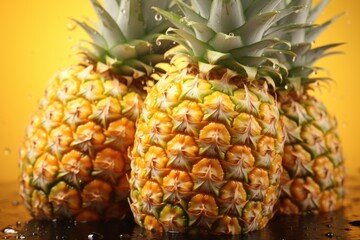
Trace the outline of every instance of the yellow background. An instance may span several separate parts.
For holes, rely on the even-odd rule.
[[[33,1],[19,0],[17,1],[0,1],[0,8],[0,130],[0,181],[12,181],[18,177],[18,150],[24,136],[25,128],[30,121],[30,117],[36,108],[39,98],[43,96],[47,82],[55,71],[70,64],[69,52],[72,46],[80,39],[88,38],[79,27],[71,31],[67,27],[69,17],[80,19],[87,17],[95,17],[89,0],[64,0],[60,1],[38,0]],[[330,27],[316,42],[316,46],[326,43],[335,42],[346,42],[347,44],[339,48],[347,54],[332,56],[320,61],[317,65],[327,68],[331,76],[336,82],[328,89],[323,90],[320,96],[328,107],[328,110],[337,116],[346,159],[347,168],[349,173],[360,173],[360,70],[360,10],[360,0],[332,0],[320,17],[321,22],[341,12],[347,12]]]

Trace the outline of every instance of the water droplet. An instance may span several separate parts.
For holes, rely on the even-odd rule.
[[[278,70],[280,66],[278,64],[274,63],[273,66],[274,69]]]
[[[2,229],[2,232],[6,234],[17,234],[18,232],[18,231],[10,227],[5,227],[7,228]]]
[[[336,235],[334,233],[330,232],[326,233],[325,236],[329,238],[332,238]]]
[[[11,153],[11,149],[8,147],[4,148],[4,152],[3,150],[5,156],[9,156]]]
[[[162,43],[160,42],[162,41],[156,40],[156,44],[157,46],[161,46]]]
[[[162,19],[162,15],[160,13],[156,13],[155,16],[155,20],[157,21],[161,21]]]
[[[289,85],[287,84],[284,86],[285,90],[288,90],[289,89]]]
[[[293,55],[292,62],[295,62],[297,58],[298,57],[294,56]]]
[[[120,234],[119,237],[121,239],[130,239],[131,237],[131,235],[127,234]]]
[[[234,36],[234,33],[230,32],[228,35],[232,37]]]
[[[69,22],[66,24],[66,28],[71,31],[75,30],[77,26],[77,24],[73,22]]]
[[[104,239],[104,236],[102,234],[95,232],[93,232],[88,235],[88,240],[97,240]]]
[[[20,234],[21,235],[17,235],[16,238],[17,239],[25,239],[26,237],[24,235]]]
[[[16,226],[19,226],[17,227],[21,226],[21,221],[17,221],[16,224]]]
[[[126,12],[126,10],[125,9],[121,9],[121,13],[125,14]]]
[[[298,10],[295,10],[294,13],[296,14],[300,12],[299,8]]]

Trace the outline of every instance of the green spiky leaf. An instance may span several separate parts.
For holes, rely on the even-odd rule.
[[[243,43],[240,37],[241,36],[236,36],[225,34],[221,32],[217,32],[215,36],[209,41],[209,45],[214,49],[217,51],[223,52],[224,53],[229,52],[234,49],[236,49],[244,45],[243,44]]]
[[[215,31],[225,33],[229,33],[243,25],[245,21],[241,1],[242,0],[220,0],[218,1],[212,1],[209,19],[207,24]]]
[[[112,47],[118,44],[126,41],[126,39],[124,35],[115,21],[107,11],[99,4],[97,0],[91,0],[91,2],[99,19],[100,19],[103,26],[103,32],[102,34],[107,41],[109,47]]]
[[[233,31],[234,35],[242,36],[243,43],[248,45],[259,41],[263,38],[265,32],[270,26],[273,22],[278,12],[267,12],[256,16],[252,18],[239,28]]]

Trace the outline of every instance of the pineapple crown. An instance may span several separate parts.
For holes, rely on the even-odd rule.
[[[297,11],[290,14],[282,19],[278,23],[281,28],[283,22],[288,22],[289,31],[285,32],[286,31],[275,33],[275,36],[281,39],[288,41],[291,45],[291,51],[295,54],[294,56],[283,54],[279,51],[270,55],[276,58],[287,67],[289,72],[288,75],[278,88],[288,90],[294,90],[298,92],[298,95],[301,95],[304,86],[306,90],[313,83],[320,81],[326,81],[330,78],[311,77],[312,72],[316,74],[321,68],[314,66],[315,62],[323,57],[343,52],[331,50],[343,43],[332,43],[313,48],[316,38],[336,20],[341,14],[334,17],[321,24],[314,24],[319,15],[324,9],[326,7],[330,0],[323,0],[315,5],[312,4],[312,0],[283,0],[278,7],[304,6]]]
[[[199,73],[207,73],[214,69],[224,67],[230,69],[235,72],[238,76],[245,77],[250,80],[264,78],[272,85],[275,85],[273,80],[281,81],[282,75],[286,73],[286,68],[275,58],[264,56],[268,50],[274,53],[282,51],[289,46],[287,42],[275,37],[272,30],[273,25],[293,12],[298,10],[302,7],[294,6],[288,6],[280,10],[278,6],[281,0],[271,0],[267,1],[257,0],[253,1],[247,0],[191,0],[192,6],[190,6],[183,1],[175,0],[183,14],[182,15],[156,8],[155,9],[172,23],[176,28],[172,27],[167,30],[166,34],[160,36],[160,39],[170,40],[179,43],[183,48],[171,49],[166,55],[171,55],[172,61],[185,56],[189,62],[193,63],[199,66]],[[284,24],[276,29],[280,33],[288,30]],[[280,44],[281,48],[277,48]]]
[[[87,59],[102,65],[105,70],[110,69],[119,74],[126,76],[130,76],[134,79],[144,76],[149,76],[153,70],[152,66],[159,62],[164,61],[163,52],[170,48],[170,44],[163,44],[160,46],[156,44],[156,38],[170,26],[169,22],[165,20],[151,8],[152,6],[168,9],[175,5],[168,0],[104,0],[104,7],[96,0],[90,0],[93,6],[99,20],[98,24],[94,23],[92,28],[88,23],[72,19],[85,30],[92,40],[88,42],[92,47],[92,50],[82,47],[81,51],[85,53]]]

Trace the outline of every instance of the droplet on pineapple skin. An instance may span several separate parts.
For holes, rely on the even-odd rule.
[[[156,43],[157,46],[161,46],[162,42],[161,44],[161,41],[157,40]]]
[[[121,9],[121,13],[125,14],[126,12],[126,10],[125,9]]]
[[[72,22],[68,22],[66,25],[67,29],[71,31],[75,30],[77,26],[78,25]]]
[[[156,13],[155,16],[155,20],[157,21],[161,21],[162,19],[162,15],[158,13]]]
[[[228,35],[232,37],[234,36],[234,33],[230,32]]]
[[[5,147],[3,152],[5,156],[9,156],[11,153],[11,149],[7,147],[6,148]]]
[[[332,238],[336,235],[334,233],[330,232],[326,233],[325,236],[329,238]]]
[[[274,63],[273,66],[274,69],[278,70],[280,67],[278,64]]]

